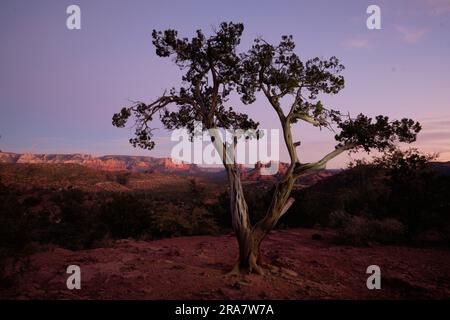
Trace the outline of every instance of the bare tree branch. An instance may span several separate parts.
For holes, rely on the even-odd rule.
[[[323,157],[323,158],[316,162],[303,164],[297,167],[295,171],[295,173],[297,176],[306,171],[311,170],[318,170],[323,169],[325,168],[327,163],[331,160],[344,152],[354,148],[356,146],[352,144],[348,144],[337,148]]]

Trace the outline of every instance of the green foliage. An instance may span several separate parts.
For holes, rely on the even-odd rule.
[[[192,231],[192,222],[187,215],[183,214],[183,210],[178,206],[171,203],[168,203],[158,208],[158,209],[155,213],[155,223],[153,227],[155,234],[159,237],[169,237],[174,236],[189,235]]]
[[[146,205],[148,201],[140,199],[133,195],[124,193],[125,194],[115,194],[112,200],[104,203],[101,209],[100,220],[106,230],[113,239],[132,238],[138,238],[151,233],[152,225],[154,221],[152,217],[151,207]]]
[[[12,284],[13,279],[7,274],[6,269],[8,261],[14,260],[16,257],[20,256],[26,245],[29,241],[29,235],[26,229],[26,215],[24,206],[18,201],[18,198],[14,191],[3,184],[0,179],[0,286],[6,287]]]
[[[177,30],[153,31],[152,35],[156,53],[160,57],[173,57],[175,64],[183,71],[182,80],[184,85],[178,89],[172,88],[155,102],[148,104],[138,102],[129,108],[124,108],[113,116],[113,126],[124,127],[128,119],[133,116],[136,122],[135,136],[129,140],[133,146],[148,149],[153,149],[154,145],[152,130],[149,124],[158,113],[161,121],[167,129],[185,128],[193,135],[196,128],[196,121],[203,123],[205,129],[213,128],[256,129],[258,124],[251,120],[248,115],[236,112],[232,107],[224,106],[231,92],[235,89],[241,75],[240,58],[236,49],[239,44],[244,27],[242,23],[222,22],[211,36],[207,37],[201,30],[197,30],[195,36],[191,39],[179,37]],[[170,106],[177,107],[170,110]]]
[[[190,200],[196,205],[201,205],[203,202],[205,194],[206,189],[205,186],[201,185],[195,178],[193,178],[189,180],[189,188]]]
[[[209,211],[213,213],[214,217],[220,227],[227,229],[231,229],[231,220],[229,208],[230,202],[229,192],[227,191],[226,191],[221,193],[218,197],[218,199],[217,203],[212,204],[208,206]]]
[[[255,39],[254,44],[247,54],[242,55],[242,64],[243,74],[239,88],[244,104],[253,103],[256,99],[255,93],[262,90],[270,89],[268,93],[275,99],[274,102],[278,102],[278,99],[288,95],[296,95],[300,99],[304,98],[297,95],[299,89],[304,88],[307,93],[303,94],[311,100],[316,99],[319,93],[338,93],[344,86],[344,78],[339,73],[345,68],[336,57],[332,57],[328,60],[324,60],[317,57],[309,60],[304,63],[294,51],[295,44],[291,35],[288,36],[284,35],[278,45],[272,45],[260,38]],[[300,103],[302,101],[298,101],[298,108],[302,108],[304,112],[309,112]]]
[[[355,119],[350,118],[346,119],[335,115],[333,119],[337,124],[340,131],[334,138],[339,142],[338,147],[348,145],[354,146],[354,150],[362,149],[368,152],[373,148],[379,151],[392,150],[396,147],[395,142],[401,142],[410,143],[415,141],[417,134],[421,129],[421,125],[411,119],[405,119],[390,121],[388,117],[380,115],[373,119],[360,113]]]
[[[88,194],[76,189],[70,189],[57,192],[51,196],[52,206],[45,206],[37,212],[31,207],[27,208],[31,212],[27,217],[27,231],[32,241],[43,243],[51,243],[75,250],[90,247],[93,241],[95,241],[99,232],[97,219],[98,213],[96,206],[85,206]]]
[[[220,228],[217,223],[214,217],[206,208],[200,207],[195,207],[192,211],[191,219],[192,227],[192,235],[201,235],[205,234],[216,235],[220,233]]]
[[[127,238],[142,239],[155,239],[165,237],[210,234],[218,234],[221,230],[214,217],[195,195],[202,187],[196,183],[192,183],[189,195],[175,195],[167,200],[167,195],[162,196],[149,193],[86,193],[76,189],[58,190],[34,190],[32,195],[0,184],[0,260],[19,252],[32,242],[44,244],[53,244],[73,250],[85,249],[101,245],[110,240]]]
[[[354,164],[350,169],[326,179],[311,187],[298,191],[293,194],[296,199],[292,207],[280,223],[293,227],[297,226],[310,227],[317,225],[326,226],[337,226],[331,222],[331,215],[336,212],[343,212],[350,217],[358,217],[354,220],[348,219],[347,225],[362,229],[370,227],[371,234],[375,230],[379,223],[388,219],[393,219],[405,226],[401,238],[410,243],[417,243],[423,234],[430,230],[434,231],[439,235],[441,243],[448,243],[450,226],[450,176],[437,172],[429,161],[433,156],[420,154],[415,149],[404,151],[396,150],[385,154],[371,163],[361,162]],[[388,242],[386,238],[380,242]],[[350,233],[350,226],[346,232]]]
[[[366,245],[374,242],[388,244],[397,243],[403,241],[404,239],[406,228],[401,222],[395,219],[389,218],[381,220],[372,219],[366,216],[357,216],[342,212],[333,212],[330,216],[330,226],[337,228],[338,232],[338,238],[337,240],[343,243],[353,245]]]
[[[435,157],[434,155],[420,154],[414,149],[405,151],[395,150],[374,161],[380,166],[386,169],[388,177],[388,184],[391,190],[387,204],[389,212],[395,212],[397,217],[408,225],[408,234],[410,238],[414,238],[420,233],[431,228],[435,228],[443,230],[450,225],[450,176],[439,174],[432,167],[429,162]]]
[[[170,203],[161,207],[155,214],[154,234],[158,237],[165,237],[193,235],[204,235],[208,234],[213,235],[219,233],[220,229],[214,218],[207,209],[200,207],[194,207],[190,214],[187,214],[180,209],[180,207]]]
[[[13,189],[6,187],[0,181],[0,243],[3,248],[20,249],[25,245],[28,240],[28,234],[25,230],[26,226],[26,209],[18,200],[18,198]]]

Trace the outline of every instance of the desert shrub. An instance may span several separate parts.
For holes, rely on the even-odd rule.
[[[415,241],[419,234],[431,229],[442,230],[450,226],[450,176],[442,173],[435,169],[430,160],[434,159],[434,155],[422,154],[414,149],[403,151],[395,150],[374,161],[379,165],[386,169],[388,177],[387,184],[390,189],[386,205],[390,215],[403,222],[408,228],[407,234],[410,240]]]
[[[284,226],[295,227],[332,226],[332,212],[344,212],[352,216],[361,217],[368,221],[383,221],[391,218],[401,223],[404,227],[404,237],[409,244],[418,244],[422,243],[419,236],[432,230],[435,234],[444,235],[450,228],[450,176],[443,165],[437,171],[434,164],[429,162],[432,157],[421,154],[415,150],[401,151],[395,150],[377,159],[372,163],[364,162],[354,163],[349,169],[321,181],[310,187],[292,192],[292,195],[296,200],[291,208],[280,221]],[[448,237],[440,236],[442,244],[448,244]],[[357,218],[354,222],[355,227],[359,226]]]
[[[97,237],[95,234],[97,230],[96,228],[97,224],[92,218],[94,214],[91,211],[80,205],[71,204],[63,207],[61,211],[59,223],[51,223],[49,242],[55,244],[74,250],[89,248],[91,244]]]
[[[74,189],[70,188],[72,189],[60,189],[59,191],[55,190],[51,193],[52,195],[50,199],[53,202],[58,205],[61,205],[75,203],[81,204],[84,199],[86,195],[86,193],[79,189]]]
[[[192,211],[192,235],[215,235],[220,233],[220,229],[214,217],[206,208],[200,207],[195,207]]]
[[[206,189],[203,185],[199,184],[197,180],[195,178],[191,178],[190,180],[189,178],[189,194],[192,198],[190,199],[195,203],[197,204],[202,202],[204,194]]]
[[[382,182],[383,176],[383,172],[380,168],[373,166],[362,167],[358,166],[350,169],[342,171],[315,184],[309,187],[293,191],[291,196],[294,197],[295,201],[290,209],[280,220],[279,224],[288,227],[311,227],[320,226],[325,227],[329,225],[330,213],[337,211],[345,211],[351,214],[360,214],[363,212],[370,215],[382,216],[386,210],[380,204],[383,197],[385,197],[386,188]]]
[[[353,245],[366,245],[372,242],[387,244],[398,243],[404,240],[405,232],[405,226],[399,221],[395,219],[389,218],[381,220],[373,219],[363,216],[355,216],[342,211],[332,212],[330,216],[330,225],[338,229],[338,236],[337,240],[342,243]]]
[[[342,203],[343,201],[342,195],[338,193],[330,193],[319,190],[308,189],[305,189],[292,192],[292,197],[294,197],[295,201],[291,207],[287,212],[280,220],[279,224],[286,227],[305,227],[310,228],[319,225],[325,227],[328,223],[330,211],[337,210],[343,207]]]
[[[402,242],[406,233],[407,229],[402,222],[396,219],[391,218],[387,218],[382,220],[376,220],[372,221],[371,231],[372,231],[374,235],[374,239],[379,242],[387,244],[388,243],[393,243]]]
[[[20,249],[27,243],[29,238],[27,229],[25,208],[19,203],[15,197],[8,192],[0,195],[0,243],[1,247],[15,249]]]
[[[13,260],[20,255],[29,241],[29,233],[27,232],[25,207],[17,200],[18,195],[18,191],[12,188],[6,186],[0,182],[0,286],[5,287],[11,285],[13,280],[10,275],[6,274],[6,269],[8,262]]]
[[[125,238],[137,238],[145,236],[151,236],[154,222],[150,208],[146,204],[145,202],[138,197],[131,194],[124,193],[114,195],[111,201],[106,201],[101,208],[100,221],[102,222],[106,232],[116,239]]]
[[[152,227],[152,230],[157,237],[167,237],[187,235],[192,233],[193,227],[192,221],[188,217],[183,209],[171,203],[166,203],[168,204],[161,205],[156,211],[154,215],[154,219]]]
[[[137,193],[87,193],[75,188],[67,189],[36,189],[25,191],[21,191],[0,184],[0,273],[7,258],[18,252],[32,242],[43,244],[52,244],[73,250],[84,249],[106,245],[110,245],[112,240],[124,238],[148,239],[199,234],[216,234],[222,231],[211,211],[194,196],[157,194],[147,192]],[[192,182],[192,193],[196,192],[202,187]]]
[[[157,207],[152,210],[152,217],[151,234],[153,238],[162,238],[179,236],[198,235],[212,235],[220,233],[221,230],[214,217],[205,207],[194,207],[193,209],[172,203],[160,203]]]
[[[339,210],[331,213],[329,219],[329,226],[338,229],[343,229],[349,222],[352,216],[346,212],[341,210]]]
[[[97,211],[95,206],[87,206],[84,204],[87,194],[77,189],[70,189],[59,192],[54,199],[59,209],[58,213],[50,213],[45,210],[29,218],[34,227],[32,231],[33,240],[43,243],[50,243],[74,250],[88,248],[98,236],[99,226],[97,219]]]
[[[231,227],[231,218],[229,208],[229,193],[230,192],[227,191],[223,192],[219,195],[216,203],[208,205],[207,207],[210,212],[212,212],[215,220],[220,227],[226,229],[230,229]]]

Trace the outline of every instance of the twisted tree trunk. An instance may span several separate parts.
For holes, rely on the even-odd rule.
[[[226,145],[217,133],[217,129],[210,125],[209,128],[212,142],[221,156],[225,168],[227,173],[230,190],[230,207],[232,222],[232,227],[238,242],[239,250],[239,255],[238,260],[231,273],[238,273],[243,272],[263,274],[264,270],[261,266],[261,244],[264,239],[275,226],[279,220],[292,204],[294,200],[290,196],[296,177],[293,173],[297,162],[292,162],[291,165],[283,178],[278,184],[273,196],[271,204],[264,218],[253,226],[250,221],[248,209],[243,189],[239,170],[236,165],[234,148],[227,150]],[[290,130],[285,130],[285,134],[290,134]]]
[[[262,273],[262,269],[259,265],[259,259],[260,243],[256,242],[253,229],[249,218],[248,209],[245,199],[239,172],[237,168],[233,166],[228,166],[227,170],[230,188],[230,205],[233,230],[237,239],[239,247],[239,256],[238,261],[232,271],[233,273],[244,272],[253,272]]]
[[[290,178],[282,182],[278,185],[273,197],[272,202],[265,217],[254,226],[252,226],[249,218],[248,209],[245,199],[239,172],[234,166],[229,166],[227,170],[230,187],[230,204],[232,220],[232,226],[238,242],[239,248],[239,259],[231,273],[245,272],[263,274],[264,271],[261,265],[261,243],[267,235],[276,225],[278,221],[293,203],[293,198],[288,198],[292,189],[294,180]]]

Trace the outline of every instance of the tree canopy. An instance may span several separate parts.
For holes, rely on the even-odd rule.
[[[130,142],[135,146],[150,149],[154,148],[152,121],[154,116],[159,114],[160,120],[167,129],[185,128],[194,136],[197,121],[201,123],[203,129],[212,131],[211,139],[220,155],[227,172],[230,191],[230,208],[233,226],[239,245],[239,259],[234,270],[243,269],[263,273],[260,263],[260,245],[265,236],[272,230],[294,201],[290,195],[296,179],[305,171],[324,168],[328,161],[346,151],[375,149],[381,151],[393,148],[399,142],[413,142],[421,128],[420,124],[410,119],[391,120],[386,116],[369,117],[361,114],[355,118],[324,106],[319,97],[325,94],[336,94],[344,88],[345,82],[341,73],[344,67],[335,56],[328,59],[314,58],[303,62],[295,52],[295,45],[292,36],[282,36],[280,43],[275,46],[258,37],[249,51],[237,52],[244,28],[242,23],[224,23],[207,38],[200,29],[192,39],[179,37],[176,30],[153,31],[152,36],[157,55],[161,57],[171,57],[182,72],[183,85],[179,89],[173,88],[151,103],[137,102],[113,115],[113,125],[123,128],[130,117],[134,117],[136,132]],[[215,136],[214,129],[257,129],[259,125],[246,114],[235,111],[228,101],[232,92],[236,92],[245,106],[258,100],[260,91],[277,115],[283,131],[283,138],[291,159],[289,167],[277,183],[266,216],[255,224],[251,224],[238,168],[235,157],[228,158],[227,143]],[[335,132],[336,148],[314,163],[300,163],[296,148],[300,142],[294,140],[290,126],[301,121],[320,127],[325,127]]]
[[[337,57],[323,59],[316,57],[303,62],[295,52],[295,44],[292,36],[283,35],[278,45],[269,44],[261,38],[256,38],[253,45],[248,51],[239,53],[238,48],[244,28],[242,23],[224,22],[208,37],[199,29],[191,39],[179,37],[177,30],[153,31],[152,36],[156,54],[161,57],[171,57],[182,72],[183,85],[179,88],[171,88],[152,103],[136,102],[132,105],[124,108],[113,117],[113,124],[118,127],[123,127],[131,116],[136,120],[135,135],[130,141],[134,146],[149,149],[154,149],[152,120],[157,114],[166,129],[186,128],[192,135],[195,130],[195,122],[201,122],[205,129],[223,128],[228,129],[257,129],[259,124],[244,113],[237,112],[233,106],[228,106],[227,102],[231,92],[236,91],[244,104],[255,103],[257,92],[262,92],[276,112],[281,122],[289,125],[303,121],[318,127],[325,127],[333,130],[337,142],[333,157],[343,151],[375,149],[381,151],[393,148],[397,142],[413,142],[421,128],[420,124],[410,119],[391,120],[386,116],[369,117],[361,114],[354,118],[347,114],[325,107],[319,98],[321,94],[336,94],[344,88],[345,82],[341,72],[345,69]],[[284,114],[281,103],[287,97],[291,98],[288,114]],[[294,148],[289,147],[292,162],[298,162]]]

